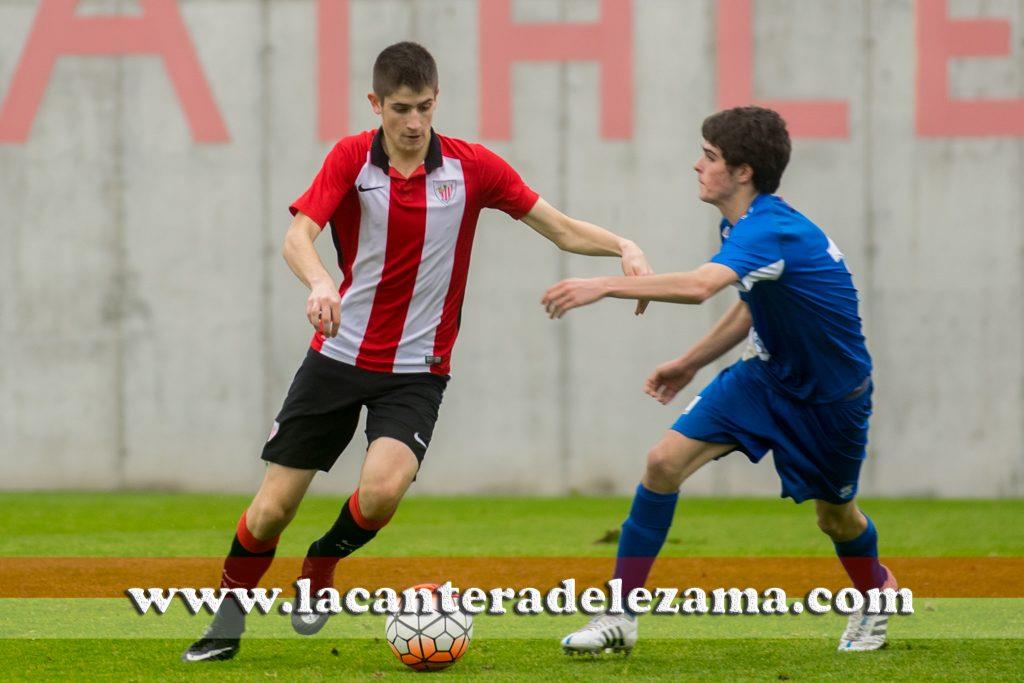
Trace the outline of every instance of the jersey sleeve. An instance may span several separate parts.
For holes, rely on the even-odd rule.
[[[360,156],[360,148],[358,135],[339,141],[327,155],[320,170],[307,190],[290,205],[289,209],[293,217],[299,210],[323,228],[333,215],[344,197],[351,189],[365,160],[365,149]]]
[[[785,266],[777,228],[769,222],[748,220],[747,219],[733,226],[729,235],[723,242],[720,251],[710,259],[711,262],[721,264],[735,271],[740,280],[741,289],[749,291],[759,280],[775,280],[781,277]]]
[[[482,145],[478,145],[477,161],[479,166],[482,206],[500,210],[517,220],[530,211],[540,196],[526,184],[515,170],[502,158]]]

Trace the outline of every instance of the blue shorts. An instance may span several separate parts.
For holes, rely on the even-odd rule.
[[[752,359],[738,362],[724,370],[712,380],[673,425],[673,429],[689,438],[712,443],[734,444],[753,462],[758,462],[769,450],[773,451],[774,463],[782,484],[781,497],[791,497],[797,503],[810,499],[819,499],[836,504],[848,502],[856,495],[860,468],[865,457],[871,404],[872,387],[869,380],[864,391],[852,398],[826,404],[811,404],[792,399],[774,388],[764,374],[763,361]]]

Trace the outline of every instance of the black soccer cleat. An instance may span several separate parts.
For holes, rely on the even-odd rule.
[[[291,613],[291,620],[292,626],[295,632],[301,635],[310,636],[317,634],[325,625],[331,615],[330,613],[322,613],[300,614],[294,611]]]
[[[334,585],[334,572],[338,559],[330,557],[311,557],[307,555],[303,563],[301,579],[308,579],[310,583],[310,593],[314,598],[320,590]],[[313,612],[309,614],[301,614],[297,611],[298,605],[298,598],[296,598],[291,615],[291,623],[294,631],[300,635],[311,636],[320,632],[326,624],[332,614]]]
[[[192,644],[183,654],[181,658],[183,662],[217,661],[230,660],[237,654],[240,648],[240,638],[209,638],[204,636]]]
[[[232,659],[238,652],[240,648],[240,639],[245,630],[245,616],[236,601],[228,599],[224,601],[200,639],[191,644],[181,656],[183,662],[219,661]]]

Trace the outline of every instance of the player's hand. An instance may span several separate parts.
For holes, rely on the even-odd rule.
[[[621,265],[624,275],[629,276],[637,276],[650,275],[654,273],[653,269],[649,265],[644,254],[640,248],[632,242],[628,242],[622,249]],[[647,308],[650,300],[638,300],[636,306],[634,314],[639,315],[643,314]]]
[[[590,279],[566,279],[551,287],[545,294],[541,301],[551,319],[558,319],[565,315],[569,310],[596,302],[605,296],[605,289],[598,278]]]
[[[658,366],[646,381],[645,386],[645,393],[659,401],[663,405],[667,404],[686,386],[691,382],[699,369],[679,360],[673,360]]]
[[[340,296],[332,280],[312,283],[311,292],[307,300],[306,314],[308,319],[315,329],[326,337],[333,337],[337,335],[340,324]]]

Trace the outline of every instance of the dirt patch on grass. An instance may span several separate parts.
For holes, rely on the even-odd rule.
[[[544,590],[567,578],[575,578],[578,591],[588,586],[602,586],[614,569],[614,558],[534,557],[426,557],[392,558],[354,557],[342,560],[336,572],[336,587],[341,590],[360,585],[371,590],[383,586],[401,589],[415,584],[451,580],[456,587],[534,587]],[[0,598],[58,597],[121,597],[128,588],[218,586],[223,558],[86,558],[0,557]],[[755,588],[780,587],[793,597],[821,585],[836,591],[850,583],[836,558],[784,558],[701,557],[697,558],[661,558],[656,564],[648,585],[683,588],[697,586],[708,590],[719,587]],[[1024,597],[1024,558],[962,557],[883,558],[902,586],[910,588],[916,597]],[[278,558],[261,583],[265,587],[284,587],[289,594],[301,567],[301,558]]]

